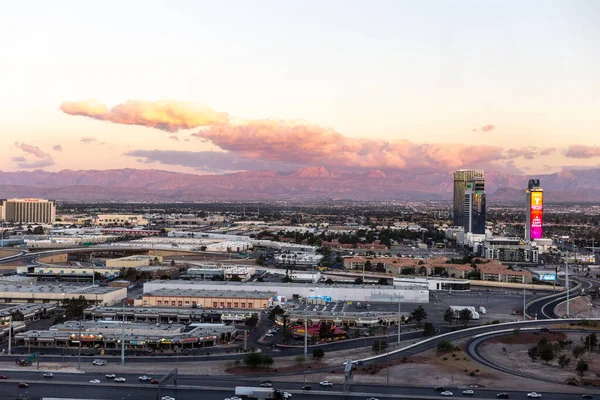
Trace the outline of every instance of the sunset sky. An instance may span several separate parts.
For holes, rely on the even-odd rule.
[[[517,173],[546,173],[568,168],[586,168],[600,166],[600,2],[594,0],[408,1],[310,1],[10,1],[0,0],[0,132],[3,138],[1,170],[149,168],[202,174],[265,169],[289,171],[306,166],[360,170],[447,171],[466,166]]]

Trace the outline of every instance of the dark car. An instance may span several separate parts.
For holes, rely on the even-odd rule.
[[[302,390],[309,391],[307,390],[312,390],[312,387],[309,385],[304,385],[306,386],[302,386]]]
[[[442,392],[446,391],[446,388],[444,386],[438,386],[433,389],[436,391]]]
[[[157,379],[153,379],[149,382],[152,384],[159,384],[159,380]]]
[[[585,394],[581,396],[583,397],[581,398],[586,399],[593,399],[593,396],[589,394]]]
[[[539,331],[544,332],[549,332],[551,331],[547,328],[543,328]]]
[[[498,398],[504,399],[508,399],[510,398],[510,394],[505,392],[501,392],[503,393],[499,393],[495,396]]]
[[[17,386],[21,388],[27,388],[30,386],[26,383],[18,383],[18,385]]]
[[[9,379],[9,377],[5,375],[0,375],[0,379]]]

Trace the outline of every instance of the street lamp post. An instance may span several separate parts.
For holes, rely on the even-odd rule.
[[[123,300],[122,307],[122,323],[121,342],[121,365],[125,365],[125,300]]]
[[[81,320],[78,320],[78,365],[77,369],[80,370],[81,370],[81,350],[82,344],[81,335],[82,325]]]
[[[568,261],[569,253],[567,250],[567,255],[565,263],[566,273],[566,289],[567,293],[566,298],[566,315],[568,319],[570,315],[570,306],[569,285],[569,266]]]
[[[9,332],[8,349],[8,355],[11,355],[12,347],[12,316],[13,315],[9,316]]]

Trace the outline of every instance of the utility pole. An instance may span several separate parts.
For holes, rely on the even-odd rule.
[[[401,320],[402,316],[401,315],[401,299],[402,301],[401,295],[398,300],[398,346],[400,349],[401,335],[401,325],[402,321]]]
[[[523,280],[523,321],[526,321],[526,291],[525,280],[525,276],[524,274],[522,278]]]
[[[122,322],[121,343],[121,365],[125,365],[125,328],[124,330],[125,324],[125,300],[124,298],[122,305]]]
[[[304,332],[305,330],[304,339],[304,349],[303,370],[303,381],[305,385],[306,383],[306,369],[307,349],[307,337],[308,339],[307,330],[307,313],[305,314],[304,325]]]
[[[570,315],[570,311],[569,284],[569,265],[568,263],[569,253],[567,250],[567,255],[565,263],[566,269],[566,288],[567,294],[566,299],[567,297],[566,306],[566,315],[568,319]]]
[[[9,332],[8,349],[8,355],[11,355],[12,347],[12,316],[13,315],[9,316]]]
[[[80,370],[81,370],[81,349],[82,345],[81,334],[82,326],[81,319],[79,319],[78,322],[78,335],[79,333],[78,340],[78,365],[77,369]]]

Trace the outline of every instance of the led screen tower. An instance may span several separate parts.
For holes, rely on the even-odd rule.
[[[458,170],[454,171],[454,183],[453,206],[453,226],[464,226],[465,222],[464,220],[465,206],[465,195],[467,183],[472,181],[475,177],[484,178],[484,170],[468,170]]]
[[[533,240],[542,238],[543,210],[543,190],[540,186],[539,179],[530,179],[528,185],[526,192],[527,205],[526,215],[525,238],[527,240]]]

